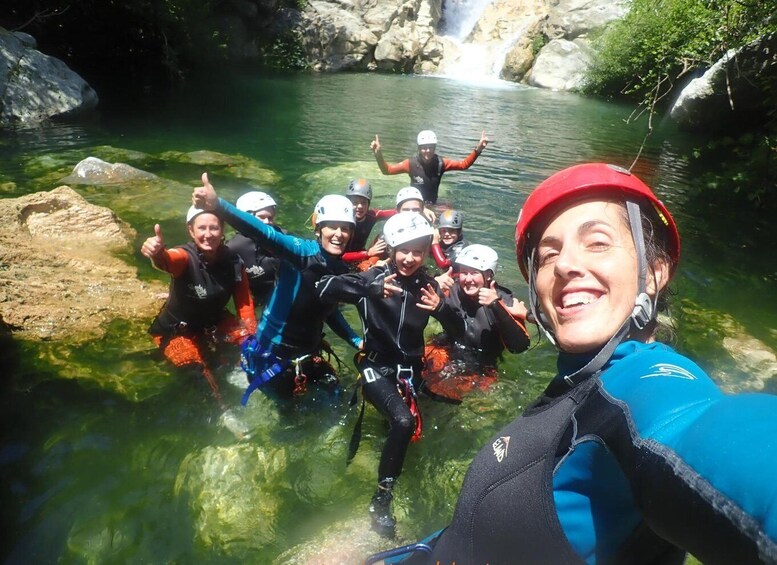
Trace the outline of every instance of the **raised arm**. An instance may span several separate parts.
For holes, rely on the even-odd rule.
[[[256,240],[258,244],[281,258],[285,259],[296,265],[300,258],[316,254],[320,250],[317,242],[306,240],[284,233],[265,223],[253,215],[238,209],[227,201],[218,197],[214,188],[209,181],[207,173],[203,173],[202,178],[203,186],[196,188],[193,194],[193,202],[195,206],[207,210],[213,211],[221,215],[226,222],[245,235]]]
[[[460,160],[454,160],[443,158],[443,171],[456,170],[464,170],[472,166],[478,157],[490,142],[484,129],[477,147],[464,159]]]
[[[376,133],[375,139],[371,142],[370,146],[381,172],[385,175],[393,175],[403,173],[409,173],[409,160],[407,159],[397,164],[393,164],[387,163],[382,153],[379,137]]]
[[[175,248],[171,250],[166,250],[160,225],[156,223],[155,228],[155,235],[146,239],[141,248],[141,254],[150,259],[153,266],[157,269],[170,274],[175,278],[179,276],[185,271],[188,264],[188,255],[184,250]]]

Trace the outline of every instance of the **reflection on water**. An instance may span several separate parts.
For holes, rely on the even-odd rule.
[[[366,411],[361,448],[350,467],[344,461],[355,417],[348,404],[355,376],[349,347],[334,337],[335,351],[343,361],[341,397],[323,403],[311,398],[286,405],[254,393],[246,410],[238,404],[246,378],[228,359],[217,373],[229,411],[221,414],[201,379],[169,368],[147,338],[146,321],[113,323],[105,337],[85,344],[17,342],[18,362],[12,371],[11,347],[4,345],[3,442],[0,457],[6,561],[12,563],[69,561],[116,562],[321,562],[334,555],[353,563],[387,544],[368,531],[367,506],[387,425],[371,408]],[[442,198],[464,211],[466,238],[495,247],[501,257],[498,279],[523,299],[526,293],[515,262],[512,240],[518,209],[533,185],[559,168],[588,159],[630,166],[643,140],[643,127],[623,123],[631,108],[519,86],[475,87],[447,80],[397,76],[337,75],[245,78],[200,85],[175,99],[78,125],[58,124],[0,134],[0,195],[8,197],[50,188],[99,145],[108,160],[125,160],[158,176],[158,181],[131,187],[77,187],[88,200],[113,208],[139,232],[136,248],[160,218],[171,241],[184,241],[182,217],[203,165],[181,162],[180,153],[203,150],[223,153],[254,174],[239,176],[214,168],[212,178],[228,199],[275,178],[269,189],[280,203],[277,221],[293,232],[310,236],[305,223],[319,195],[343,191],[352,176],[366,174],[376,182],[376,206],[391,207],[394,193],[408,182],[407,176],[380,177],[368,144],[379,133],[386,158],[394,163],[412,155],[418,130],[435,129],[440,155],[461,159],[474,148],[483,129],[493,141],[470,170],[445,174]],[[752,259],[722,248],[713,255],[697,220],[704,211],[687,206],[685,152],[694,142],[663,124],[649,141],[635,170],[658,191],[676,213],[685,237],[675,310],[679,347],[699,360],[730,389],[774,389],[775,295],[773,281],[741,267]],[[472,395],[459,406],[422,401],[425,426],[424,440],[412,445],[396,492],[400,537],[409,540],[442,526],[449,520],[468,461],[492,433],[526,406],[553,374],[555,354],[545,341],[501,364],[501,381],[487,393]],[[160,277],[136,254],[142,277]],[[360,328],[355,311],[345,308],[347,319]]]

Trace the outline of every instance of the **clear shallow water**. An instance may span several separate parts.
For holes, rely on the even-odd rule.
[[[129,323],[120,320],[111,325],[106,337],[82,344],[17,342],[19,364],[4,371],[2,406],[3,443],[0,452],[4,531],[3,558],[8,562],[170,562],[209,563],[294,561],[297,554],[355,546],[371,551],[382,545],[367,530],[366,512],[386,427],[368,407],[361,449],[347,469],[344,458],[355,415],[348,407],[349,390],[334,400],[311,395],[296,404],[279,404],[257,393],[245,410],[238,406],[244,379],[229,360],[217,372],[229,410],[224,416],[209,397],[203,380],[171,369],[155,352],[145,331],[150,320]],[[484,128],[494,141],[469,171],[445,175],[443,198],[464,211],[467,238],[496,247],[502,260],[498,280],[525,298],[511,243],[516,216],[526,194],[542,179],[564,166],[592,159],[630,166],[643,139],[643,127],[623,123],[631,108],[513,85],[482,87],[440,79],[342,74],[330,76],[284,76],[210,80],[164,99],[133,98],[89,122],[0,133],[0,196],[11,197],[55,187],[58,169],[68,170],[95,147],[105,145],[152,154],[206,150],[256,159],[279,178],[269,189],[280,202],[278,221],[293,232],[306,233],[304,224],[317,197],[342,190],[359,173],[376,182],[376,207],[391,207],[393,193],[407,182],[404,176],[380,177],[368,145],[377,132],[390,162],[411,155],[417,130],[432,128],[438,132],[440,155],[462,158],[475,146]],[[677,347],[693,356],[729,389],[774,388],[768,354],[775,348],[775,264],[732,234],[709,233],[705,203],[687,199],[691,173],[681,154],[700,142],[660,123],[635,170],[658,191],[677,216],[684,238],[684,258],[676,285]],[[526,353],[506,358],[501,382],[487,394],[470,396],[461,406],[424,402],[425,437],[410,449],[398,490],[397,510],[401,538],[412,539],[443,526],[450,517],[463,474],[477,449],[536,395],[554,372],[554,352],[544,341]],[[112,207],[139,232],[135,250],[161,217],[169,241],[184,241],[183,219],[190,190],[132,199],[101,189],[78,187],[89,200]],[[147,169],[186,188],[197,184],[202,167],[155,159]],[[235,199],[249,184],[215,172],[211,179],[224,196]],[[342,382],[350,386],[355,378],[347,346],[332,338],[343,365]],[[136,252],[141,277],[159,278]],[[760,364],[740,353],[749,349],[761,351]],[[348,318],[359,328],[355,312],[346,309]]]

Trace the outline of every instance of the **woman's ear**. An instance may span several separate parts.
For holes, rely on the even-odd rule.
[[[647,283],[647,291],[650,296],[655,296],[661,292],[665,288],[668,283],[670,270],[668,262],[663,260],[658,260],[654,263],[651,275]]]

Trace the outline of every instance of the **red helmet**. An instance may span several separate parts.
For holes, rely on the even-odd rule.
[[[664,205],[655,195],[648,186],[627,170],[617,166],[601,163],[588,163],[570,167],[554,174],[537,186],[526,200],[519,214],[516,229],[516,251],[518,263],[524,277],[528,280],[527,263],[527,249],[532,245],[536,245],[537,234],[530,231],[536,227],[536,220],[561,204],[569,204],[577,200],[581,200],[595,192],[613,192],[646,200],[651,203],[667,232],[668,247],[667,251],[673,263],[672,272],[679,259],[680,251],[680,242],[678,230],[672,216]]]

